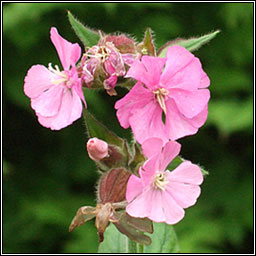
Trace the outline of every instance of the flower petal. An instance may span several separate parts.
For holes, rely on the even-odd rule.
[[[71,111],[68,122],[71,124],[74,121],[80,118],[82,113],[83,106],[82,104],[80,94],[79,96],[77,92],[74,87],[74,89],[72,89],[72,97],[71,102],[69,106],[71,110]],[[68,107],[67,105],[66,107]]]
[[[166,190],[173,198],[182,208],[187,208],[195,204],[200,194],[201,190],[199,186],[198,185],[194,185],[176,182],[171,181],[165,186]]]
[[[147,75],[147,71],[145,67],[141,61],[137,60],[135,60],[129,69],[126,75],[125,74],[125,78],[131,77],[139,81],[147,86],[147,85],[151,85],[151,82],[148,76]]]
[[[154,137],[158,137],[162,139],[165,143],[168,140],[167,135],[164,129],[164,125],[162,121],[162,110],[158,103],[154,101],[150,101],[149,103],[142,108],[137,108],[135,111],[134,109],[132,115],[129,120],[129,121],[136,140],[142,145],[143,141],[149,138]]]
[[[188,121],[191,119],[188,119],[181,114],[177,108],[175,103],[172,99],[168,99],[166,102],[167,111],[165,125],[165,132],[167,135],[171,140],[176,140],[185,136],[195,134],[198,130],[199,129],[195,127]]]
[[[168,180],[182,183],[186,183],[190,184],[199,185],[203,182],[203,177],[202,173],[198,165],[193,164],[189,161],[185,161],[179,165],[176,169],[171,172],[168,172]]]
[[[82,109],[82,104],[80,98],[77,94],[76,92],[72,91],[72,94],[68,89],[63,92],[63,96],[61,106],[59,111],[58,114],[52,117],[46,117],[42,116],[39,114],[37,114],[39,123],[44,126],[53,130],[59,130],[69,125],[74,121],[81,117]]]
[[[166,218],[165,214],[163,209],[164,207],[165,202],[163,202],[163,191],[159,189],[152,189],[151,194],[152,192],[151,202],[150,202],[152,206],[151,211],[148,216],[148,218],[155,222],[165,222]]]
[[[52,87],[53,86],[52,81],[54,77],[53,73],[48,70],[45,66],[41,65],[34,65],[28,70],[27,75],[25,78],[24,91],[27,96],[31,98],[35,98],[39,96],[45,91]]]
[[[55,85],[46,91],[36,98],[31,99],[31,107],[39,114],[45,117],[49,117],[54,116],[58,113],[61,105],[63,94],[64,89],[60,86],[59,85]]]
[[[72,66],[76,64],[76,63],[79,59],[81,55],[81,49],[79,45],[77,43],[73,44],[69,42],[63,38],[59,35],[57,29],[54,27],[52,27],[50,32],[50,36],[51,40],[55,47],[59,56],[61,63],[64,69],[65,70],[69,70],[70,66]]]
[[[154,207],[152,204],[152,191],[150,187],[148,187],[145,191],[137,196],[132,202],[130,202],[126,208],[126,212],[130,215],[134,217],[145,218],[143,217],[148,217],[151,211],[152,207]]]
[[[175,224],[181,220],[184,217],[185,213],[183,209],[179,206],[169,193],[165,190],[163,194],[162,192],[162,196],[163,208],[165,216],[165,221],[166,223],[171,225]]]
[[[127,73],[125,77],[131,77],[139,81],[145,85],[150,89],[154,89],[160,87],[158,86],[161,73],[161,71],[165,63],[165,59],[163,58],[148,56],[142,56],[142,61],[136,60],[133,63]]]
[[[130,202],[136,197],[140,194],[142,193],[143,189],[143,185],[142,180],[138,177],[134,175],[131,175],[129,179],[127,184],[126,195],[126,199],[128,203]]]
[[[162,80],[162,76],[161,78],[161,82],[164,86],[167,89],[176,88],[180,88],[180,89],[193,91],[200,87],[201,79],[201,73],[202,71],[201,64],[198,58],[193,58],[190,62],[176,73],[171,76],[169,74],[169,80]],[[170,69],[170,73],[173,73],[171,67]]]
[[[176,45],[175,46],[169,47],[167,52],[166,59],[167,57],[165,68],[161,76],[161,81],[163,84],[167,84],[172,78],[174,75],[183,69],[194,59],[194,55],[187,50],[183,47]]]
[[[197,128],[201,127],[205,122],[207,118],[208,114],[208,106],[206,105],[204,109],[197,115],[191,119],[189,121],[190,124]]]
[[[140,82],[139,82],[135,84],[135,85],[124,97],[116,102],[115,107],[118,111],[117,112],[117,116],[121,126],[126,129],[130,126],[130,124],[129,120],[132,115],[132,110],[134,109],[143,107],[143,106],[148,104],[149,100],[150,102],[152,98],[153,97],[151,92],[142,86]]]
[[[178,142],[174,141],[170,141],[166,143],[164,147],[161,156],[160,154],[160,158],[159,163],[160,161],[159,167],[159,171],[165,171],[166,168],[171,161],[179,154],[181,147],[181,146]]]
[[[82,79],[78,77],[78,73],[77,72],[76,67],[72,67],[71,70],[71,79],[70,79],[74,84],[70,87],[75,90],[78,95],[83,102],[85,106],[86,107],[87,107],[86,100],[85,102],[84,94],[82,88],[82,81],[81,81]]]
[[[142,58],[142,62],[144,65],[147,71],[147,76],[149,80],[150,78],[150,84],[145,84],[152,89],[154,89],[159,83],[161,73],[166,61],[166,59],[164,58],[149,56],[143,56]]]
[[[143,154],[148,158],[150,158],[156,154],[157,154],[161,153],[163,145],[164,144],[162,139],[160,138],[148,138],[150,139],[145,140],[142,145]]]
[[[186,116],[188,118],[192,118],[200,113],[208,103],[208,102],[210,98],[210,91],[207,89],[202,89],[194,91],[187,91],[179,89],[172,89],[170,93],[170,97],[173,98],[180,112]]]
[[[210,84],[210,80],[206,73],[205,73],[203,69],[201,71],[201,80],[199,88],[205,88],[209,86]]]
[[[159,154],[157,154],[152,157],[145,162],[142,168],[141,168],[139,173],[141,178],[143,182],[144,187],[146,186],[150,186],[151,182],[152,184],[152,179],[157,171],[159,170],[159,158],[160,160]]]

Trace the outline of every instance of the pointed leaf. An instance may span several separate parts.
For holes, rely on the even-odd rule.
[[[152,30],[149,28],[147,28],[145,32],[143,41],[137,45],[137,50],[139,51],[144,55],[156,56],[155,46],[154,45],[153,41]]]
[[[176,253],[180,252],[180,249],[178,244],[178,240],[175,232],[173,226],[165,224],[166,223],[153,223],[154,227],[154,233],[150,235],[152,242],[150,245],[144,247],[143,253]]]
[[[179,38],[175,40],[167,42],[167,43],[160,48],[157,52],[157,56],[161,57],[165,57],[167,52],[168,48],[174,45],[179,45],[186,48],[187,50],[191,52],[196,50],[200,48],[202,46],[207,43],[215,37],[220,31],[221,30],[218,30],[216,31],[203,36],[195,38],[185,39]]]
[[[99,33],[86,27],[73,16],[70,11],[68,11],[68,15],[69,21],[76,34],[86,47],[90,47],[97,44],[100,38]]]
[[[109,144],[115,145],[120,148],[123,148],[125,143],[125,141],[121,138],[116,135],[112,132],[95,118],[92,114],[89,113],[87,109],[85,109],[83,113],[87,129],[88,134],[90,138],[97,137],[97,138],[105,141]]]

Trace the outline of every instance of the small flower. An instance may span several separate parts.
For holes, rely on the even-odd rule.
[[[209,90],[204,88],[209,87],[210,81],[206,74],[203,70],[199,59],[184,48],[179,46],[173,46],[168,49],[166,58],[147,56],[142,56],[141,61],[135,60],[131,66],[125,77],[132,77],[138,81],[136,84],[125,97],[115,103],[115,107],[117,110],[117,116],[122,127],[125,128],[131,127],[137,141],[142,144],[147,138],[158,137],[165,141],[172,140],[176,140],[185,136],[195,134],[201,126],[205,123],[208,112],[207,107],[210,96]]]
[[[35,65],[30,68],[25,78],[24,91],[27,96],[31,99],[31,107],[35,110],[39,123],[44,126],[53,130],[59,130],[71,124],[76,120],[81,117],[82,111],[82,101],[86,104],[82,90],[82,84],[77,72],[75,64],[79,59],[81,55],[81,48],[77,43],[73,44],[67,41],[59,35],[56,28],[52,27],[50,33],[50,38],[56,49],[64,70],[60,71],[57,64],[54,69],[50,63],[48,69],[42,65]]]
[[[90,87],[95,77],[95,73],[98,69],[99,72],[103,71],[105,78],[103,82],[104,87],[110,95],[115,95],[114,88],[117,82],[117,78],[120,76],[124,76],[126,72],[123,59],[117,48],[116,48],[112,42],[106,42],[102,41],[99,45],[96,45],[88,49],[88,50],[82,59],[82,77],[86,84]]]
[[[104,141],[97,138],[92,138],[88,140],[87,144],[87,148],[88,154],[91,159],[95,161],[99,161],[108,156],[108,144]]]
[[[184,209],[194,205],[200,194],[200,189],[199,185],[203,182],[203,177],[200,168],[189,161],[185,161],[172,171],[166,170],[169,163],[179,154],[180,148],[180,144],[174,141],[168,141],[162,149],[163,141],[157,138],[153,138],[145,141],[142,145],[144,154],[149,158],[139,170],[140,178],[132,174],[127,185],[126,197],[128,204],[126,211],[130,216],[142,218],[146,217],[155,222],[165,222],[168,224],[174,224],[180,221],[185,215]]]

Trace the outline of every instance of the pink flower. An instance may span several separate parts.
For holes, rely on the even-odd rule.
[[[147,217],[155,222],[165,222],[168,224],[174,224],[180,221],[185,215],[184,209],[194,205],[200,194],[200,189],[199,185],[203,182],[203,177],[200,168],[189,161],[185,161],[172,171],[165,170],[170,162],[177,156],[180,150],[180,144],[174,141],[168,141],[162,149],[163,141],[157,138],[153,138],[145,141],[142,145],[144,154],[149,158],[140,169],[139,172],[140,178],[132,174],[127,185],[126,197],[128,204],[126,208],[127,213],[132,216],[142,218]]]
[[[179,46],[173,46],[168,49],[167,57],[163,58],[148,56],[143,56],[141,61],[135,60],[127,73],[126,77],[131,77],[139,81],[136,84],[125,97],[115,103],[115,107],[117,110],[117,116],[122,127],[125,128],[131,127],[137,141],[141,143],[148,138],[155,137],[160,137],[165,141],[178,139],[185,136],[195,134],[201,126],[205,123],[208,112],[207,107],[210,96],[209,90],[204,88],[209,87],[210,81],[206,74],[203,70],[199,59],[184,48]]]
[[[103,70],[105,74],[105,79],[103,83],[105,89],[110,92],[113,90],[117,82],[117,78],[120,76],[124,76],[126,72],[125,69],[124,62],[122,56],[112,42],[101,42],[100,44],[92,47],[87,51],[82,60],[83,74],[83,78],[85,82],[90,86],[94,79],[94,75],[97,69],[98,69],[102,66]]]
[[[64,71],[59,70],[58,66],[55,66],[55,70],[50,63],[48,69],[42,65],[35,65],[30,68],[25,78],[24,91],[27,96],[31,99],[31,107],[35,110],[39,123],[44,126],[53,130],[58,130],[71,124],[76,120],[81,117],[82,111],[82,104],[81,100],[86,104],[82,90],[82,84],[77,72],[75,64],[79,59],[81,55],[81,48],[77,43],[73,44],[67,41],[59,35],[56,28],[52,27],[50,33],[50,38],[56,49],[63,67]]]
[[[108,144],[104,141],[97,138],[92,138],[88,140],[87,144],[87,148],[88,154],[91,159],[95,161],[99,161],[107,156],[108,156]]]

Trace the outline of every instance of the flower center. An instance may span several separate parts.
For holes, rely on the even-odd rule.
[[[92,58],[96,58],[100,59],[103,64],[107,59],[110,54],[110,50],[105,46],[93,46],[93,47],[88,49],[87,53],[85,53],[86,56]]]
[[[160,88],[152,92],[155,94],[155,97],[157,100],[165,115],[166,113],[165,97],[166,96],[170,93],[169,92],[167,89],[163,88]]]
[[[165,189],[165,187],[169,182],[170,181],[165,178],[165,174],[163,173],[159,173],[155,176],[153,186],[156,189],[161,189],[163,192]]]
[[[55,69],[53,68],[51,63],[49,63],[48,68],[49,72],[50,71],[54,74],[58,76],[58,79],[54,79],[54,78],[51,80],[52,84],[56,84],[65,83],[68,81],[68,76],[64,71],[60,71],[58,66],[56,65],[55,64]]]

